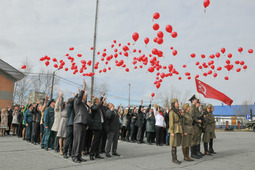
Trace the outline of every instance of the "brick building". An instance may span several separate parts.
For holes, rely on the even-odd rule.
[[[0,108],[5,108],[8,106],[12,106],[13,98],[14,85],[16,81],[21,80],[25,75],[7,63],[0,59]]]

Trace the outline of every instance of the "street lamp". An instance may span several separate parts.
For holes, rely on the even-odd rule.
[[[53,71],[52,77],[53,75],[52,80],[51,90],[51,94],[50,97],[51,95],[50,99],[54,98],[53,97],[53,90],[54,84],[55,74],[59,69],[60,71],[59,67],[57,70]]]

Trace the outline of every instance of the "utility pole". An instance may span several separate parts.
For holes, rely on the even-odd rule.
[[[50,99],[54,98],[53,97],[53,92],[54,82],[55,76],[55,72],[59,70],[60,69],[58,69],[54,71],[52,75],[53,76],[52,79],[51,90],[51,94]]]
[[[129,107],[130,105],[130,88],[131,84],[129,82]]]
[[[96,37],[97,33],[96,35],[97,27],[97,22],[98,8],[98,4],[99,0],[96,0],[96,10],[95,19],[94,34],[93,49],[93,53],[92,68],[92,73],[94,73],[95,59],[96,43]],[[92,100],[93,92],[94,80],[94,76],[91,76],[91,102]]]

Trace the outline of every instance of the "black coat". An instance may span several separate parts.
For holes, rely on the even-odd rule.
[[[85,91],[81,90],[78,96],[79,97],[75,99],[74,104],[74,108],[75,114],[74,121],[73,123],[77,124],[81,123],[82,124],[87,124],[88,122],[89,107],[87,106],[86,101],[84,102],[82,102],[83,94],[84,96],[84,92]]]
[[[116,110],[108,110],[106,113],[106,131],[109,132],[115,132],[120,130],[120,122],[118,112],[117,114]]]
[[[23,116],[24,118],[23,112],[19,111],[17,117],[18,122],[19,124],[23,122]]]
[[[143,127],[144,121],[144,114],[141,110],[141,106],[142,107],[140,104],[139,108],[137,118],[136,124],[134,124],[138,127]]]
[[[91,114],[91,129],[98,130],[102,130],[103,126],[102,127],[101,116],[101,112],[102,114],[103,115],[102,107],[103,105],[102,99],[101,98],[101,102],[97,105],[94,104],[91,108],[92,113]],[[105,119],[104,116],[103,117],[103,119]]]
[[[77,99],[78,95],[76,95],[73,100],[70,101],[67,105],[67,120],[68,118],[67,122],[67,126],[72,126],[74,121],[74,114],[75,116],[74,111],[74,101]]]

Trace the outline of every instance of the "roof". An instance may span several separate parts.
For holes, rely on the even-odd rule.
[[[222,105],[220,106],[214,106],[214,113],[213,111],[214,116],[245,116],[246,114],[250,114],[250,109],[252,109],[252,113],[254,114],[255,109],[255,105],[233,105],[230,107],[226,105]]]
[[[0,73],[1,71],[3,72],[12,78],[13,81],[14,79],[14,83],[15,82],[22,79],[25,75],[21,72],[10,65],[1,59],[0,60]]]

